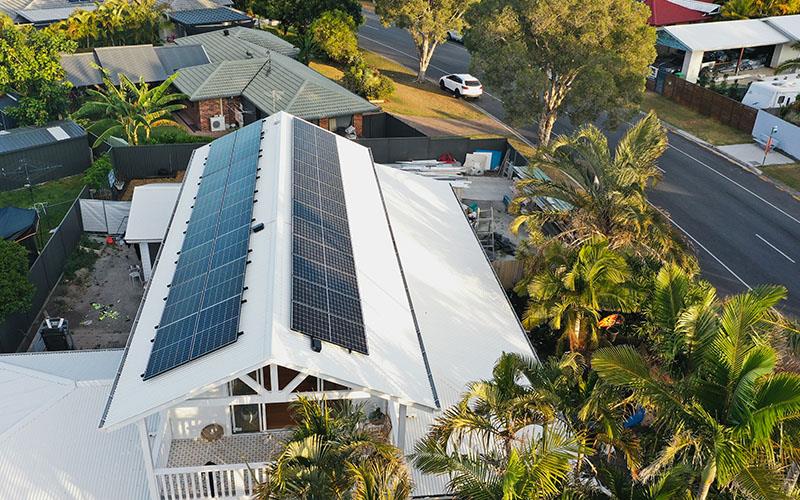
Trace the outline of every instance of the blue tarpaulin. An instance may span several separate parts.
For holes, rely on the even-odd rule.
[[[16,240],[30,230],[35,230],[36,224],[38,219],[38,215],[36,211],[31,209],[25,209],[14,207],[4,207],[0,209],[0,238],[7,240]]]

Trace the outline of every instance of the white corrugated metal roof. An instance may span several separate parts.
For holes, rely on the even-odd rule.
[[[47,500],[73,498],[87,500],[140,500],[147,497],[147,481],[141,446],[135,427],[131,426],[112,433],[101,432],[96,425],[97,415],[102,412],[116,367],[122,354],[121,350],[75,351],[4,355],[0,356],[0,423],[4,431],[0,438],[0,500]],[[8,427],[10,418],[17,421]]]
[[[419,324],[437,392],[443,409],[457,403],[469,382],[490,377],[495,362],[503,352],[517,352],[529,355],[535,355],[517,318],[449,184],[379,165],[377,169],[411,297]],[[408,410],[405,451],[411,452],[416,442],[426,434],[438,412],[430,413]],[[424,475],[414,470],[415,496],[444,494],[445,478]]]
[[[787,43],[792,40],[759,18],[708,23],[690,24],[667,26],[661,29],[679,41],[690,50],[699,51],[728,50],[743,47],[755,47]]]
[[[239,327],[244,332],[235,343],[150,379],[142,380],[152,347],[151,339],[161,318],[169,283],[175,270],[174,257],[180,249],[204,162],[212,143],[197,150],[187,171],[171,224],[127,349],[127,353],[102,423],[102,427],[115,428],[203,392],[212,387],[268,363],[274,363],[408,404],[434,408],[435,403],[382,204],[369,150],[337,135],[345,196],[369,353],[365,356],[325,342],[321,353],[312,352],[308,336],[290,330],[291,278],[291,122],[293,116],[280,112],[264,121],[263,156],[259,161],[261,169],[253,215],[256,222],[264,222],[265,229],[250,236],[251,253],[244,284],[246,288]]]
[[[762,19],[766,23],[780,31],[788,37],[796,41],[800,41],[800,14],[795,15],[779,16],[775,16]]]
[[[124,241],[129,243],[144,242],[160,242],[164,239],[182,184],[178,183],[154,183],[135,187],[132,199]]]

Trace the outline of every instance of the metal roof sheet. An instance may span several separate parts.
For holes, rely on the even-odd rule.
[[[9,500],[23,498],[37,500],[66,498],[138,500],[147,496],[147,479],[139,437],[135,427],[131,426],[114,433],[101,432],[96,425],[96,416],[101,412],[108,393],[110,384],[122,354],[122,350],[101,350],[97,351],[72,351],[0,355],[0,424],[5,431],[0,437],[0,499]]]
[[[126,354],[101,425],[113,429],[175,404],[270,362],[296,369],[379,396],[432,409],[435,403],[382,202],[376,176],[363,174],[373,167],[369,150],[344,138],[336,136],[365,328],[370,349],[369,355],[356,353],[332,344],[326,344],[321,352],[313,352],[308,336],[290,329],[291,273],[291,230],[292,210],[290,157],[293,116],[279,113],[249,126],[263,127],[261,170],[256,186],[261,202],[254,205],[253,219],[265,222],[265,228],[252,236],[249,241],[251,266],[245,276],[246,300],[242,305],[239,328],[243,333],[235,343],[148,380],[141,379],[153,345],[150,340],[161,317],[169,284],[176,267],[171,257],[182,247],[185,223],[190,219],[193,201],[209,150],[215,143],[196,150],[183,182],[183,187],[161,253],[126,349]]]
[[[114,84],[119,84],[119,75],[123,74],[135,82],[142,78],[145,82],[160,82],[166,80],[168,76],[154,50],[153,45],[134,45],[130,46],[104,47],[93,49],[100,66],[107,71],[110,79]]]
[[[174,41],[177,45],[202,44],[207,52],[211,62],[218,62],[245,59],[255,57],[266,57],[268,50],[292,57],[296,56],[298,49],[289,43],[273,34],[263,30],[241,27],[233,27],[179,38]]]
[[[60,60],[61,64],[64,69],[66,79],[72,83],[74,87],[82,87],[96,85],[102,83],[102,72],[96,67],[98,63],[93,52],[88,53],[68,54],[62,54]]]
[[[800,41],[800,14],[795,15],[775,16],[761,19],[766,23],[775,28],[791,39],[796,41]]]
[[[125,241],[129,243],[140,242],[161,242],[165,237],[171,216],[175,206],[181,187],[181,183],[154,183],[135,187],[133,194],[125,236]]]
[[[765,22],[761,19],[724,21],[709,23],[677,25],[663,27],[659,29],[676,40],[687,49],[693,51],[702,51],[725,50],[743,47],[754,47],[781,44],[791,41],[788,37]]]
[[[153,48],[163,67],[166,74],[170,75],[183,68],[206,64],[210,61],[202,45],[168,45]]]
[[[251,21],[251,18],[242,12],[229,7],[218,7],[209,9],[198,9],[178,11],[169,14],[170,19],[177,23],[188,26],[209,25],[219,24],[227,22],[244,22]]]
[[[57,21],[67,19],[75,12],[79,10],[92,11],[96,9],[96,5],[90,3],[88,4],[83,4],[57,8],[32,9],[28,9],[17,11],[18,15],[23,18],[32,23],[39,23]]]
[[[87,136],[85,130],[73,121],[60,121],[49,124],[45,127],[22,127],[0,132],[0,154],[10,153],[35,147],[60,142],[48,129],[48,127],[60,127],[67,135],[69,139]]]

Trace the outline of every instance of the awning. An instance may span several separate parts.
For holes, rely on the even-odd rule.
[[[25,236],[30,231],[35,231],[38,220],[38,215],[36,211],[31,209],[25,209],[14,207],[5,207],[0,209],[0,238],[6,240],[17,241]]]

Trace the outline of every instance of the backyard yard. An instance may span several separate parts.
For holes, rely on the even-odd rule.
[[[65,317],[68,321],[77,349],[95,349],[124,347],[143,294],[144,289],[141,280],[131,281],[129,268],[139,263],[134,247],[121,244],[108,245],[101,236],[84,236],[79,246],[67,260],[63,278],[54,291],[44,310],[52,317]]]

